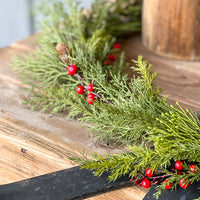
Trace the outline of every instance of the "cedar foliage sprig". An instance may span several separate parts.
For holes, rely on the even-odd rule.
[[[113,141],[128,144],[134,143],[140,146],[129,146],[128,151],[120,155],[109,155],[105,158],[96,156],[97,162],[86,158],[81,161],[84,167],[96,170],[94,173],[99,176],[105,171],[110,173],[109,179],[114,180],[127,173],[130,177],[141,176],[138,172],[143,173],[148,166],[154,170],[162,170],[167,174],[171,173],[168,169],[172,160],[182,159],[186,162],[185,167],[188,168],[187,162],[196,162],[199,166],[199,121],[196,115],[188,110],[184,111],[180,106],[178,109],[166,103],[166,98],[159,98],[160,89],[154,88],[153,81],[156,77],[156,73],[150,74],[151,66],[139,56],[137,61],[133,61],[134,65],[133,70],[141,76],[134,76],[130,81],[123,70],[128,66],[124,60],[124,54],[122,53],[117,61],[108,67],[104,63],[105,58],[112,50],[112,46],[115,40],[113,37],[114,33],[121,35],[126,30],[126,26],[132,19],[137,26],[133,26],[136,31],[140,26],[140,4],[135,4],[129,10],[129,5],[125,5],[126,9],[122,9],[122,4],[128,2],[124,0],[119,0],[115,3],[111,4],[106,7],[102,5],[104,1],[97,1],[93,6],[91,12],[84,13],[82,9],[78,6],[77,1],[71,1],[67,0],[68,4],[62,4],[61,1],[53,2],[48,2],[45,6],[50,24],[46,24],[44,33],[41,37],[40,42],[40,47],[31,55],[23,57],[16,57],[13,64],[21,76],[25,84],[30,85],[27,89],[29,97],[26,103],[31,104],[34,109],[39,109],[43,112],[49,111],[56,113],[67,109],[70,117],[80,116],[78,119],[93,124],[91,129],[100,138],[108,142]],[[102,98],[95,102],[93,106],[88,105],[84,97],[76,94],[75,89],[79,83],[76,77],[67,76],[66,72],[62,69],[67,67],[66,62],[59,55],[56,50],[57,43],[65,43],[67,47],[71,49],[70,53],[66,48],[66,55],[69,63],[76,64],[79,68],[79,72],[84,80],[85,85],[94,80],[96,93],[101,95]],[[168,179],[174,183],[173,189],[177,186],[178,182],[181,178],[187,179],[191,182],[195,181],[199,181],[200,172],[196,173],[184,173],[180,176],[174,174]],[[153,142],[155,150],[148,147],[148,142]],[[112,102],[112,105],[105,103],[105,100]],[[160,186],[157,195],[164,187]],[[70,10],[66,11],[66,5]],[[112,25],[115,20],[116,24]]]
[[[100,157],[96,158],[98,162],[91,160],[83,161],[82,164],[83,164],[82,168],[90,168],[95,170],[94,175],[101,175],[104,171],[110,173],[109,180],[113,181],[125,174],[129,174],[130,178],[137,177],[139,172],[144,174],[145,169],[150,168],[154,171],[162,170],[162,173],[169,174],[168,183],[173,183],[171,188],[172,190],[176,189],[181,179],[188,181],[184,182],[192,184],[195,181],[200,181],[200,169],[199,171],[200,162],[199,158],[200,152],[200,131],[200,122],[196,114],[186,109],[185,111],[177,102],[179,109],[173,106],[167,107],[167,111],[162,113],[159,118],[155,119],[155,123],[150,125],[148,128],[149,133],[149,137],[152,141],[154,145],[154,149],[146,147],[144,148],[140,146],[129,146],[127,153],[119,155],[110,155],[104,158]],[[184,171],[180,174],[173,173],[169,170],[172,166],[172,161],[176,161],[179,160],[184,160]],[[154,194],[158,198],[165,185],[160,184],[157,188],[159,190]],[[189,166],[194,163],[197,165],[197,169],[195,173],[191,172]]]
[[[85,40],[85,38],[89,38],[93,35],[96,30],[101,30],[113,36],[123,36],[127,33],[130,33],[141,30],[141,0],[132,0],[128,1],[124,0],[114,0],[110,1],[104,0],[95,0],[92,4],[90,9],[85,10],[80,6],[78,0],[70,1],[72,0],[57,0],[56,2],[53,0],[41,0],[36,2],[33,11],[35,15],[43,18],[42,25],[42,29],[44,25],[48,31],[51,30],[58,34],[50,37],[55,40],[58,36],[65,40],[66,35],[72,35],[77,38]],[[58,31],[59,28],[63,32]],[[71,30],[75,30],[72,33]]]
[[[69,4],[70,12],[64,10],[65,7],[58,2],[49,7],[52,14],[53,22],[52,27],[46,26],[47,33],[41,36],[40,43],[40,47],[31,55],[21,58],[17,57],[14,62],[15,67],[22,76],[23,82],[32,87],[28,88],[29,97],[26,103],[33,105],[33,109],[41,109],[42,112],[49,111],[56,113],[68,109],[70,117],[82,116],[78,119],[91,123],[92,129],[98,137],[107,142],[113,141],[117,143],[135,143],[148,141],[148,132],[145,132],[149,124],[153,123],[155,117],[160,114],[158,112],[159,104],[165,103],[165,99],[158,99],[159,90],[154,90],[152,82],[157,74],[150,75],[149,72],[151,66],[140,57],[135,62],[136,66],[132,69],[142,74],[142,77],[133,77],[128,83],[128,76],[122,72],[127,66],[124,60],[124,54],[122,53],[117,61],[108,66],[104,64],[106,57],[112,50],[112,46],[115,40],[110,33],[108,23],[106,23],[112,8],[120,15],[121,12],[119,8],[124,1],[120,1],[116,4],[110,4],[105,10],[102,6],[103,1],[96,2],[93,13],[89,19],[85,15],[75,2]],[[95,102],[95,106],[89,106],[85,100],[85,97],[76,94],[75,89],[80,82],[75,78],[67,75],[63,68],[67,67],[66,63],[58,54],[55,49],[57,44],[63,42],[71,51],[66,51],[66,56],[69,63],[79,66],[79,72],[85,84],[90,84],[94,79],[95,88],[95,92],[103,97]],[[105,101],[111,101],[112,105],[105,104]],[[67,15],[67,18],[60,23],[60,19],[64,19]],[[91,19],[93,23],[93,27],[91,30]]]

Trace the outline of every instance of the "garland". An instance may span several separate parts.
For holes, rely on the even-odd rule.
[[[73,159],[83,164],[82,167],[94,170],[94,174],[99,176],[105,171],[110,173],[109,180],[114,181],[121,176],[129,174],[134,185],[139,184],[146,188],[159,183],[156,195],[157,198],[163,189],[175,189],[178,185],[183,188],[187,188],[195,181],[200,181],[200,122],[196,114],[188,110],[184,110],[177,102],[178,108],[168,104],[166,97],[160,98],[160,88],[155,88],[153,82],[156,77],[156,73],[150,73],[151,65],[140,56],[137,60],[133,60],[133,70],[136,75],[130,79],[125,71],[129,64],[125,62],[124,52],[120,52],[121,45],[120,41],[122,36],[140,30],[141,6],[139,2],[122,0],[111,2],[101,0],[92,4],[92,8],[86,12],[82,9],[76,1],[65,1],[65,3],[50,1],[38,5],[40,12],[45,6],[44,15],[48,14],[47,22],[39,41],[40,46],[30,55],[22,57],[14,57],[13,65],[25,84],[30,85],[26,90],[29,94],[25,103],[32,105],[32,109],[38,109],[42,112],[50,112],[54,114],[61,111],[68,110],[68,117],[75,117],[79,120],[91,124],[90,129],[94,135],[108,144],[113,143],[120,145],[127,145],[127,151],[119,155],[95,156],[94,160],[90,160],[86,157]],[[149,147],[153,144],[153,148]]]

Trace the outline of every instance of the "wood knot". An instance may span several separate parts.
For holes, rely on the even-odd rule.
[[[24,153],[26,153],[28,150],[24,148],[21,148],[21,152]]]

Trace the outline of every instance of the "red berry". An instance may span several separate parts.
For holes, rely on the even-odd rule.
[[[95,95],[93,93],[89,93],[87,96],[87,101],[89,104],[93,104],[95,100]]]
[[[196,170],[197,166],[198,165],[192,164],[194,165],[190,165],[190,170],[195,173],[197,173],[197,168]]]
[[[142,182],[142,186],[145,188],[149,188],[151,185],[151,181],[148,179],[144,179]]]
[[[79,94],[83,94],[84,92],[84,87],[83,86],[79,86],[76,88],[76,92]]]
[[[181,171],[177,171],[176,173],[177,175],[181,175],[183,173]]]
[[[93,90],[94,85],[93,84],[89,84],[87,88],[88,91],[93,91],[94,89]]]
[[[104,62],[105,63],[103,64],[110,65],[110,61],[109,60],[105,60]]]
[[[189,181],[188,183],[184,183],[188,180],[186,179],[181,179],[179,182],[180,187],[186,189],[187,189],[190,185]]]
[[[115,55],[114,54],[110,54],[110,56],[109,54],[107,58],[111,61],[115,61]]]
[[[142,181],[138,180],[134,182],[133,185],[136,185],[140,183]]]
[[[132,183],[136,178],[136,176],[135,176],[129,180],[131,181]]]
[[[175,168],[178,170],[182,170],[183,168],[183,162],[182,161],[179,161],[175,162]]]
[[[148,177],[152,177],[154,175],[153,171],[149,168],[145,170],[145,175]]]
[[[78,69],[76,65],[70,65],[68,68],[68,74],[71,76],[77,73],[78,71]]]
[[[167,182],[170,180],[166,180],[162,182],[164,183],[162,184],[166,186],[163,187],[168,190],[169,189],[172,187],[172,183],[165,184],[167,185],[163,184]]]
[[[115,43],[113,46],[114,49],[120,49],[121,48],[121,44],[119,43]]]

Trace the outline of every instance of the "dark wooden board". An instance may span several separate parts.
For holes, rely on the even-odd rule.
[[[127,176],[123,177],[114,182],[109,182],[107,178],[108,174],[104,174],[100,177],[95,177],[90,170],[84,169],[80,170],[79,166],[68,169],[59,171],[41,176],[14,183],[9,184],[0,186],[0,199],[3,200],[62,200],[81,199],[85,198],[89,196],[94,195],[101,192],[105,192],[112,189],[116,189],[121,187],[130,186],[131,184],[129,180],[131,179]]]

